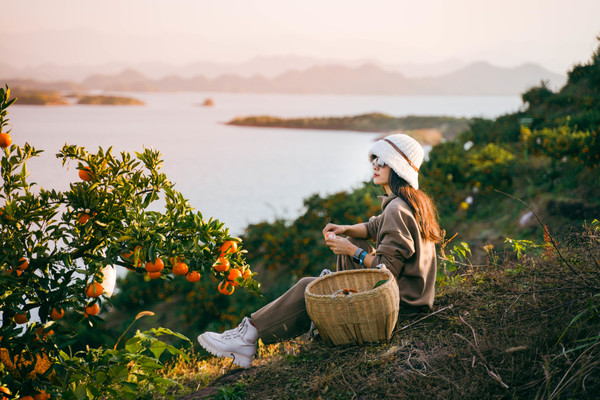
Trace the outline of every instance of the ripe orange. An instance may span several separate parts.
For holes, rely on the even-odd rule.
[[[178,275],[185,275],[187,274],[189,269],[187,265],[185,263],[181,262],[177,262],[173,267],[173,274]]]
[[[95,281],[91,283],[93,284],[88,285],[86,289],[86,296],[89,297],[99,297],[103,292],[103,286],[98,282]]]
[[[237,242],[230,240],[225,242],[220,246],[219,251],[221,252],[221,256],[226,255],[224,254],[235,253],[237,250]]]
[[[170,257],[170,259],[169,259],[172,266],[175,266],[178,262],[182,262],[183,260],[183,258],[181,257]]]
[[[12,143],[12,137],[7,133],[0,133],[0,147],[5,148],[11,145]]]
[[[22,271],[26,269],[27,269],[29,264],[27,259],[23,257],[22,256],[19,260],[20,264],[17,267],[18,270]]]
[[[21,275],[23,271],[18,269],[16,270],[17,276],[20,276]],[[6,270],[8,274],[12,274],[14,270],[11,268],[10,268]]]
[[[127,253],[125,252],[121,253],[121,257],[126,260],[129,260],[130,257],[134,255],[136,251],[141,250],[141,246],[139,245],[134,248],[134,249]]]
[[[134,248],[134,249],[127,253],[122,253],[121,256],[125,261],[129,261],[134,262],[134,260],[130,260],[131,257],[135,255],[137,251],[139,256],[138,260],[137,267],[141,267],[142,263],[141,256],[141,251],[142,247],[139,245]]]
[[[230,269],[230,262],[226,259],[222,257],[221,257],[217,260],[217,264],[214,265],[214,267],[215,271],[220,272],[224,272]]]
[[[238,269],[236,268],[234,268],[230,270],[228,275],[227,278],[229,282],[230,280],[231,285],[236,286],[239,284],[234,280],[237,278],[242,276],[242,272]]]
[[[330,231],[324,234],[325,239],[335,239],[337,237],[336,234]]]
[[[158,279],[162,275],[160,271],[156,272],[148,272],[148,276],[152,279]]]
[[[24,314],[18,313],[14,315],[13,320],[18,324],[23,324],[27,323],[28,319],[27,313],[22,313]]]
[[[34,395],[34,400],[48,400],[50,399],[50,395],[44,390],[41,390],[38,394]]]
[[[79,213],[78,216],[78,220],[79,224],[86,224],[90,217],[89,214],[85,213]]]
[[[89,167],[85,167],[81,169],[80,169],[78,173],[80,178],[84,181],[91,181],[93,177],[93,175]]]
[[[94,304],[89,303],[88,304],[85,308],[85,314],[88,315],[96,315],[99,313],[100,309],[98,303],[92,303]]]
[[[52,330],[47,331],[49,332],[44,333],[44,327],[42,326],[36,330],[36,335],[41,337],[46,340],[47,336],[50,336],[54,334],[54,331]],[[36,339],[33,340],[37,340],[37,337]]]
[[[12,394],[10,390],[6,387],[0,387],[0,393],[6,394],[10,396]],[[1,400],[8,400],[8,398],[4,396],[3,395],[0,399]]]
[[[201,277],[201,275],[196,271],[191,271],[193,272],[189,272],[186,276],[186,279],[190,282],[194,283],[199,281]]]
[[[0,217],[2,217],[6,219],[6,221],[12,221],[12,219],[9,214],[4,215],[5,211],[3,206],[1,209],[0,207]]]
[[[146,262],[145,267],[145,269],[149,272],[157,272],[161,271],[164,267],[164,263],[163,262],[160,258],[155,258],[157,259],[153,262],[155,263],[150,262]]]
[[[20,400],[33,400],[35,399],[31,396],[23,396],[18,399]]]
[[[60,309],[53,308],[50,315],[53,320],[56,321],[64,317],[65,311],[64,313],[64,309],[60,308]]]
[[[221,293],[225,295],[230,295],[234,293],[235,287],[231,285],[230,284],[230,283],[226,281],[222,281],[218,286],[218,291]]]
[[[248,269],[244,270],[242,276],[243,274],[244,279],[246,279],[250,278],[250,277],[252,273],[252,272],[249,267]]]

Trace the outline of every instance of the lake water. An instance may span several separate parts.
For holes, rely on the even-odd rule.
[[[144,100],[147,105],[139,107],[113,106],[13,106],[9,113],[13,142],[22,146],[26,141],[45,153],[28,164],[32,180],[47,189],[66,190],[71,181],[79,180],[74,165],[64,169],[54,155],[66,143],[84,146],[90,151],[113,146],[115,153],[122,151],[140,151],[145,147],[159,149],[165,161],[163,170],[195,208],[207,218],[212,216],[226,223],[232,234],[239,235],[248,224],[279,217],[294,218],[301,212],[303,199],[314,193],[325,195],[359,186],[361,182],[370,178],[371,171],[366,152],[377,134],[351,132],[237,127],[223,124],[237,116],[268,115],[283,117],[306,117],[347,116],[373,112],[379,112],[395,116],[416,115],[445,115],[461,117],[494,117],[517,110],[522,104],[519,96],[357,96],[202,93],[131,93],[126,95]],[[215,107],[199,107],[208,96],[214,100]]]

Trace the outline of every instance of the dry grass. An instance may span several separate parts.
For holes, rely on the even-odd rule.
[[[362,346],[329,347],[319,341],[301,339],[267,347],[261,346],[253,368],[243,373],[239,370],[224,374],[230,364],[227,360],[202,357],[189,364],[176,366],[168,374],[184,383],[186,389],[176,394],[180,397],[187,393],[186,399],[201,398],[212,392],[219,399],[218,387],[240,389],[233,398],[264,399],[506,399],[595,398],[600,391],[600,320],[599,271],[600,248],[597,238],[587,235],[575,234],[560,240],[563,257],[575,270],[576,274],[553,252],[548,256],[527,257],[471,268],[461,282],[439,287],[436,304],[437,314],[402,314],[391,343]],[[207,384],[203,392],[194,392]]]

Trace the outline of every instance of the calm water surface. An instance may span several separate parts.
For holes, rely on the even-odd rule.
[[[141,151],[145,147],[159,149],[165,161],[163,170],[195,208],[206,217],[214,216],[227,224],[233,234],[240,234],[248,224],[279,217],[294,218],[301,212],[303,199],[314,193],[327,194],[356,187],[369,178],[371,169],[366,156],[368,148],[377,134],[331,131],[252,128],[227,126],[223,123],[237,116],[264,115],[295,117],[345,116],[371,112],[381,112],[395,116],[416,115],[445,115],[463,117],[494,117],[517,110],[521,105],[519,96],[372,96],[237,94],[209,93],[133,93],[128,95],[144,100],[147,105],[139,107],[113,106],[62,106],[58,107],[14,106],[9,115],[14,143],[22,145],[26,142],[46,152],[29,164],[30,178],[44,188],[67,189],[70,182],[78,179],[75,165],[63,168],[54,155],[66,143],[84,146],[90,151],[113,146],[114,151]],[[198,106],[209,96],[216,102],[213,108]]]

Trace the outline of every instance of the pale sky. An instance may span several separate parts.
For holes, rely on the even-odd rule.
[[[598,46],[596,36],[600,36],[600,0],[301,0],[102,0],[0,0],[0,63],[13,61],[22,65],[52,61],[67,64],[91,64],[103,62],[137,62],[160,61],[179,65],[196,61],[239,62],[258,56],[292,55],[347,60],[370,59],[390,64],[431,63],[452,59],[468,62],[484,60],[500,66],[514,66],[527,62],[535,62],[558,73],[565,73],[574,63],[587,61]],[[46,37],[52,43],[41,43],[37,36]]]

